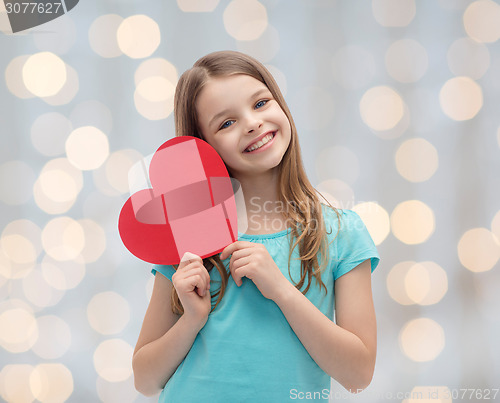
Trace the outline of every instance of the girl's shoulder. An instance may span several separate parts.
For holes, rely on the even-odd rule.
[[[325,221],[326,230],[329,232],[332,230],[336,233],[349,232],[364,228],[365,226],[361,218],[355,211],[347,209],[335,208],[335,209],[326,204],[322,204],[324,221]]]

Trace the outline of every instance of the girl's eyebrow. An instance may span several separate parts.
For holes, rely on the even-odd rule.
[[[226,109],[218,113],[210,120],[209,125],[209,129],[213,124],[213,123],[219,119],[221,117],[229,113],[230,111],[230,109]],[[250,98],[251,99],[255,98],[261,94],[265,92],[270,92],[268,88],[266,87],[264,87],[255,92]]]

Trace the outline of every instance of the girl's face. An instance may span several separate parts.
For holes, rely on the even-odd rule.
[[[278,166],[289,145],[291,137],[291,127],[287,117],[265,84],[248,75],[239,74],[212,79],[205,84],[196,101],[196,107],[200,129],[204,138],[219,154],[228,167],[232,175],[236,177],[256,174],[266,172]]]

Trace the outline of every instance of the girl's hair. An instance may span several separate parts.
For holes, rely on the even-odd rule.
[[[298,244],[301,263],[301,279],[294,285],[300,290],[308,280],[303,295],[309,290],[313,275],[321,287],[327,288],[321,280],[321,274],[328,261],[327,233],[323,218],[321,205],[316,191],[310,183],[303,167],[297,132],[292,116],[277,84],[267,69],[259,62],[250,56],[234,51],[219,51],[207,55],[198,60],[192,68],[183,73],[177,84],[174,101],[174,112],[176,136],[192,136],[204,139],[198,124],[196,108],[197,98],[206,83],[214,78],[240,74],[251,76],[266,85],[286,115],[291,125],[291,141],[278,168],[278,191],[281,205],[287,207],[281,209],[286,222],[291,229],[290,248],[288,263],[288,269],[290,275],[290,261],[293,250]],[[219,256],[219,254],[203,260],[205,266],[209,272],[215,265],[222,279],[220,289],[211,296],[218,298],[212,310],[219,304],[225,292],[229,276]],[[172,295],[172,310],[178,314],[183,314],[182,305],[174,288]],[[327,201],[330,206],[340,219],[338,211]],[[318,252],[323,257],[321,265],[318,261]]]

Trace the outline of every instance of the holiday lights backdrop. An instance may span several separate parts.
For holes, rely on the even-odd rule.
[[[419,401],[395,393],[466,388],[500,388],[499,260],[500,256],[500,96],[500,6],[496,1],[432,0],[298,0],[179,0],[175,1],[85,0],[63,17],[19,34],[10,34],[6,11],[0,0],[0,368],[0,397],[9,402],[155,402],[138,394],[133,387],[131,357],[152,288],[151,266],[133,257],[123,246],[117,232],[118,212],[128,196],[127,170],[173,135],[172,100],[177,78],[201,56],[214,50],[233,49],[249,53],[264,63],[276,77],[296,121],[307,172],[312,183],[337,206],[356,210],[363,219],[379,249],[382,261],[372,278],[378,323],[378,358],[372,385],[362,394],[341,399],[356,401]],[[334,380],[331,392],[344,390]]]

